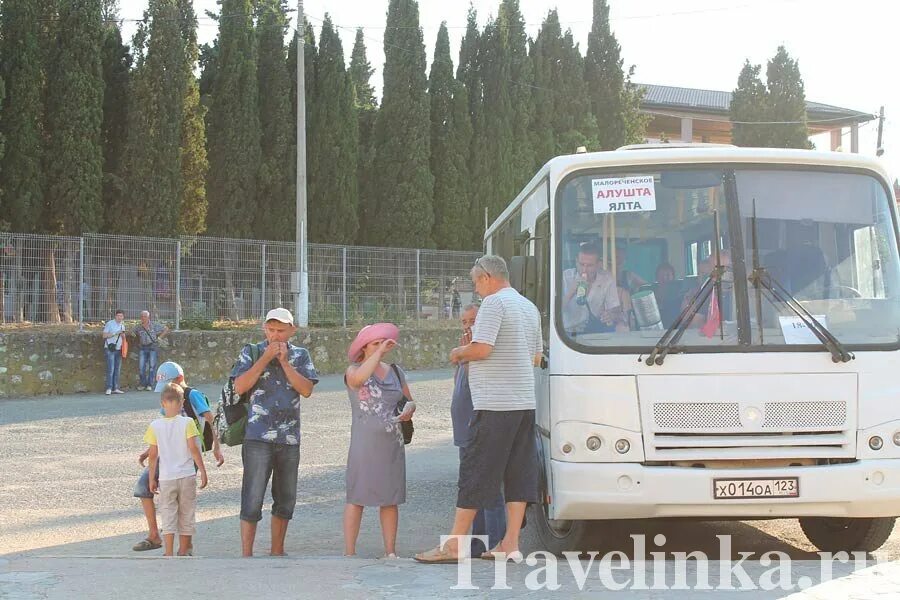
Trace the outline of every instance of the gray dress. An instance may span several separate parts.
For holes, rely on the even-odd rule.
[[[374,374],[356,391],[347,386],[352,413],[351,439],[347,464],[346,477],[347,503],[365,506],[388,506],[406,503],[406,473],[404,441],[400,424],[391,422],[396,405],[403,398],[402,383],[405,379],[401,369],[401,380],[398,379],[393,369],[389,369],[384,381]]]

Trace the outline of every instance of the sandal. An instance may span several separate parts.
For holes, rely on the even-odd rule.
[[[453,555],[439,546],[431,550],[415,555],[414,559],[418,562],[429,564],[458,564],[462,559],[459,557]]]
[[[154,542],[147,538],[133,546],[133,551],[145,551],[158,549],[162,547],[161,543]]]
[[[497,560],[497,554],[505,554],[497,548],[494,549],[481,554],[481,558],[485,560]],[[521,552],[517,550],[505,555],[505,560],[510,561],[521,562],[524,558]]]

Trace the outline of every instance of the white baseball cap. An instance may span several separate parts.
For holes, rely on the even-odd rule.
[[[288,309],[279,307],[268,311],[268,312],[264,321],[275,320],[294,326],[294,321],[292,313]]]

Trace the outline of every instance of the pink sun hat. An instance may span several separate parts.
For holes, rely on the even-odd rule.
[[[397,326],[391,323],[376,323],[362,328],[348,349],[347,357],[350,362],[357,362],[365,346],[374,341],[387,339],[391,339],[397,342],[399,335],[399,330]]]

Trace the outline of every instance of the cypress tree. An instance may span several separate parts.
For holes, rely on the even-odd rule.
[[[59,4],[60,24],[56,41],[50,52],[46,115],[48,142],[45,154],[45,174],[47,183],[45,226],[49,232],[72,235],[99,230],[103,217],[102,203],[103,154],[101,144],[103,89],[101,54],[102,33],[100,0],[61,0]]]
[[[467,225],[469,204],[467,183],[468,177],[467,153],[471,135],[471,127],[468,114],[468,99],[464,86],[454,79],[447,27],[444,21],[438,32],[429,80],[431,131],[431,170],[434,177],[434,212],[435,220],[432,237],[439,249],[463,249],[470,245],[471,233]]]
[[[259,111],[261,138],[261,159],[257,192],[257,209],[254,229],[257,239],[289,240],[295,237],[295,223],[285,218],[286,214],[294,210],[295,201],[289,166],[292,142],[296,134],[286,126],[291,120],[290,78],[288,73],[284,42],[287,21],[284,0],[265,0],[260,3],[257,27],[259,47],[258,56]]]
[[[128,140],[125,155],[125,170],[128,188],[128,194],[114,211],[117,220],[108,224],[108,230],[138,235],[174,235],[180,231],[180,217],[182,169],[181,151],[185,103],[187,59],[178,0],[150,0],[144,21],[134,36],[135,67],[132,84],[132,109],[129,114]]]
[[[584,80],[584,63],[570,30],[563,35],[556,10],[551,10],[544,22],[537,37],[532,44],[531,52],[535,76],[534,96],[535,104],[535,116],[533,132],[537,168],[554,156],[572,153],[579,145],[593,149],[598,147],[596,122],[591,113],[590,103]]]
[[[308,156],[309,196],[309,236],[311,241],[324,243],[349,244],[355,241],[358,228],[357,167],[358,129],[351,77],[345,68],[344,55],[340,39],[332,24],[330,17],[326,14],[321,31],[315,69],[315,100],[310,111],[309,146],[316,150]]]
[[[126,190],[122,160],[126,145],[128,126],[129,87],[132,59],[129,47],[123,43],[119,26],[114,20],[113,6],[107,5],[104,11],[104,34],[102,52],[102,66],[104,83],[102,132],[101,136],[103,152],[103,187],[102,202],[104,209],[104,224],[107,231],[111,230],[110,225],[118,221],[114,209],[121,204]]]
[[[42,89],[41,12],[34,0],[4,0],[0,12],[0,74],[6,85],[6,95],[2,105],[2,118],[0,122],[0,131],[5,138],[7,146],[16,150],[5,154],[0,165],[0,185],[3,189],[2,206],[2,218],[8,221],[12,231],[32,232],[37,230],[43,201],[42,180]]]
[[[378,106],[373,86],[369,82],[374,71],[367,58],[367,52],[363,32],[360,27],[356,32],[355,42],[352,51],[349,71],[354,90],[355,105],[358,117],[358,130],[359,134],[357,180],[359,212],[359,220],[361,224],[368,223],[374,213],[370,210],[373,205],[372,190],[372,170],[375,153],[375,148],[373,143],[374,127]]]
[[[767,147],[767,126],[751,124],[767,121],[767,102],[765,86],[759,77],[761,66],[752,64],[747,59],[739,75],[737,87],[733,92],[730,107],[730,118],[734,123],[732,129],[732,141],[735,145],[751,147]]]
[[[464,88],[467,99],[470,129],[467,166],[468,170],[467,194],[470,201],[466,222],[470,234],[468,247],[478,249],[483,248],[484,220],[484,213],[486,190],[491,175],[488,169],[486,136],[481,59],[482,49],[482,36],[478,28],[476,11],[470,6],[467,17],[467,27],[460,46],[459,63],[457,67],[457,79]],[[456,123],[462,123],[460,118]]]
[[[600,149],[608,150],[617,148],[626,142],[626,116],[623,101],[626,97],[625,76],[622,69],[623,61],[620,56],[620,46],[615,36],[610,29],[608,4],[606,0],[594,0],[592,28],[588,38],[588,45],[585,60],[585,78],[590,96],[592,111],[597,121]]]
[[[429,165],[430,156],[429,111],[425,70],[426,58],[419,18],[418,3],[414,0],[390,0],[384,42],[385,59],[382,104],[376,119],[374,139],[377,150],[373,170],[373,193],[376,211],[366,226],[369,231],[368,242],[380,245],[402,245],[410,247],[428,247],[432,245],[431,234],[434,218],[432,203],[433,179]]]
[[[194,74],[194,69],[198,62],[199,54],[196,29],[197,21],[191,0],[179,0],[179,16],[183,45],[183,59],[181,67],[182,105],[181,140],[180,147],[181,162],[179,208],[178,214],[179,220],[176,231],[181,235],[197,235],[206,229],[207,206],[205,184],[208,170],[208,163],[205,142],[205,118],[206,108],[201,104],[199,83]]]
[[[256,51],[256,46],[250,0],[222,0],[221,14],[229,16],[219,20],[219,52],[210,108],[208,140],[209,171],[207,193],[209,205],[208,230],[215,235],[246,238],[252,236],[255,212],[261,208],[256,206],[257,181],[261,156]]]
[[[533,75],[531,61],[527,53],[527,39],[518,0],[502,0],[498,17],[486,26],[482,38],[480,63],[482,72],[485,129],[483,137],[486,148],[487,175],[481,187],[491,221],[496,218],[533,175],[534,153],[531,145]]]
[[[219,51],[218,42],[218,38],[211,43],[207,43],[200,46],[199,55],[199,65],[200,69],[199,88],[201,103],[207,110],[207,118],[211,99]]]
[[[805,93],[798,62],[790,57],[784,46],[779,46],[776,55],[767,62],[767,98],[769,121],[781,123],[770,125],[770,147],[810,149],[812,146],[808,138],[809,134],[807,123]]]

